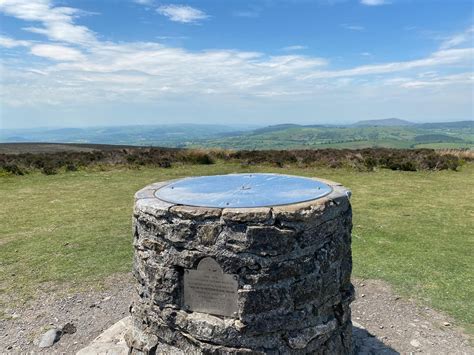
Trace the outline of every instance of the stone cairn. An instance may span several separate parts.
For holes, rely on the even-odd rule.
[[[136,193],[133,217],[134,255],[133,273],[136,280],[136,292],[131,306],[132,326],[125,339],[133,354],[352,354],[352,332],[349,306],[355,294],[350,279],[352,263],[351,256],[351,238],[352,216],[348,190],[335,182],[323,181],[333,189],[327,196],[312,201],[283,206],[250,208],[213,208],[176,205],[158,199],[154,193],[169,182],[152,184]],[[195,311],[201,306],[210,312]],[[225,299],[216,299],[220,295]]]

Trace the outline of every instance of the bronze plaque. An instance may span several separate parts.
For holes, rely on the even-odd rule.
[[[184,277],[184,307],[189,310],[206,313],[236,318],[238,310],[238,283],[236,275],[224,274],[222,269],[214,259],[208,257],[201,260],[196,270],[185,270]]]

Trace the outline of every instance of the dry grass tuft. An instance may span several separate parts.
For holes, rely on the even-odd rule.
[[[440,149],[436,151],[441,155],[452,155],[457,157],[466,161],[474,161],[474,150],[470,149]]]

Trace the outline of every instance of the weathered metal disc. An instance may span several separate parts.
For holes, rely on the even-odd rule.
[[[275,174],[235,174],[197,177],[181,179],[165,186],[156,191],[155,196],[161,200],[176,204],[206,207],[229,208],[246,208],[285,205],[317,199],[330,193],[333,189],[323,182],[303,177]]]

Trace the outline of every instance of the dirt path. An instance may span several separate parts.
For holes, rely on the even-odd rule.
[[[457,328],[454,321],[445,315],[430,308],[418,306],[415,302],[403,299],[396,295],[387,283],[375,280],[352,280],[356,290],[356,301],[352,303],[352,317],[356,342],[361,353],[372,347],[372,354],[393,353],[410,354],[414,353],[435,354],[474,354],[474,349],[470,347],[468,337],[462,333],[461,329]],[[374,336],[364,337],[358,336],[360,326]],[[377,345],[383,345],[377,351]]]
[[[407,354],[414,353],[437,354],[474,354],[474,349],[469,346],[468,340],[448,317],[429,308],[417,306],[413,301],[400,299],[385,282],[370,280],[353,280],[357,293],[357,298],[352,307],[352,316],[357,354]],[[90,291],[59,298],[46,294],[41,295],[35,302],[22,309],[5,309],[8,319],[0,319],[0,353],[40,352],[37,339],[49,328],[60,327],[69,322],[74,324],[77,330],[74,334],[66,334],[55,344],[43,353],[74,353],[87,345],[103,331],[127,315],[132,286],[131,275],[117,275],[107,280],[105,291]]]

